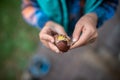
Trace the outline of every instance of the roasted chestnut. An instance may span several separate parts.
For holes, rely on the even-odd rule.
[[[70,38],[65,35],[59,34],[58,34],[54,36],[55,40],[55,44],[60,51],[63,52],[67,52],[69,50],[70,46],[70,42],[71,42]]]

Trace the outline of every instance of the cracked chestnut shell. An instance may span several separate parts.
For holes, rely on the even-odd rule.
[[[67,52],[69,50],[70,46],[70,38],[66,36],[61,34],[58,34],[54,36],[55,40],[55,44],[59,50],[63,52]]]

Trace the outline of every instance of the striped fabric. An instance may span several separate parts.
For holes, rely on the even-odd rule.
[[[95,0],[96,2],[91,5],[88,4],[92,2],[90,1],[94,1],[92,0],[66,0],[66,3],[69,17],[68,15],[68,19],[69,19],[68,31],[70,31],[72,32],[77,21],[81,16],[87,13],[94,12],[97,14],[98,18],[98,26],[96,27],[100,27],[105,21],[109,19],[114,15],[116,8],[118,4],[118,0]],[[43,11],[40,7],[40,6],[37,1],[38,0],[23,0],[22,5],[22,14],[26,22],[28,22],[28,23],[41,29],[43,28],[46,22],[52,20],[52,18],[51,18],[46,14]],[[99,6],[95,7],[96,4],[100,2],[97,1],[99,1],[102,3]],[[55,1],[53,0],[42,0],[45,1]],[[52,7],[51,5],[50,7]],[[67,32],[69,33],[71,32]]]

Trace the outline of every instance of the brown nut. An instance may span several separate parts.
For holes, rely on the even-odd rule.
[[[69,50],[70,46],[70,38],[67,37],[67,36],[60,34],[58,34],[54,36],[55,40],[55,44],[58,48],[59,50],[63,52],[67,52]]]

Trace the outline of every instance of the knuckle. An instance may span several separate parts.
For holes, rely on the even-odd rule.
[[[97,30],[92,30],[92,34],[96,37],[98,36],[98,34]]]
[[[95,34],[95,38],[97,38],[98,37],[98,33],[96,32]]]
[[[95,29],[91,29],[91,33],[95,34],[96,32],[96,30]]]

